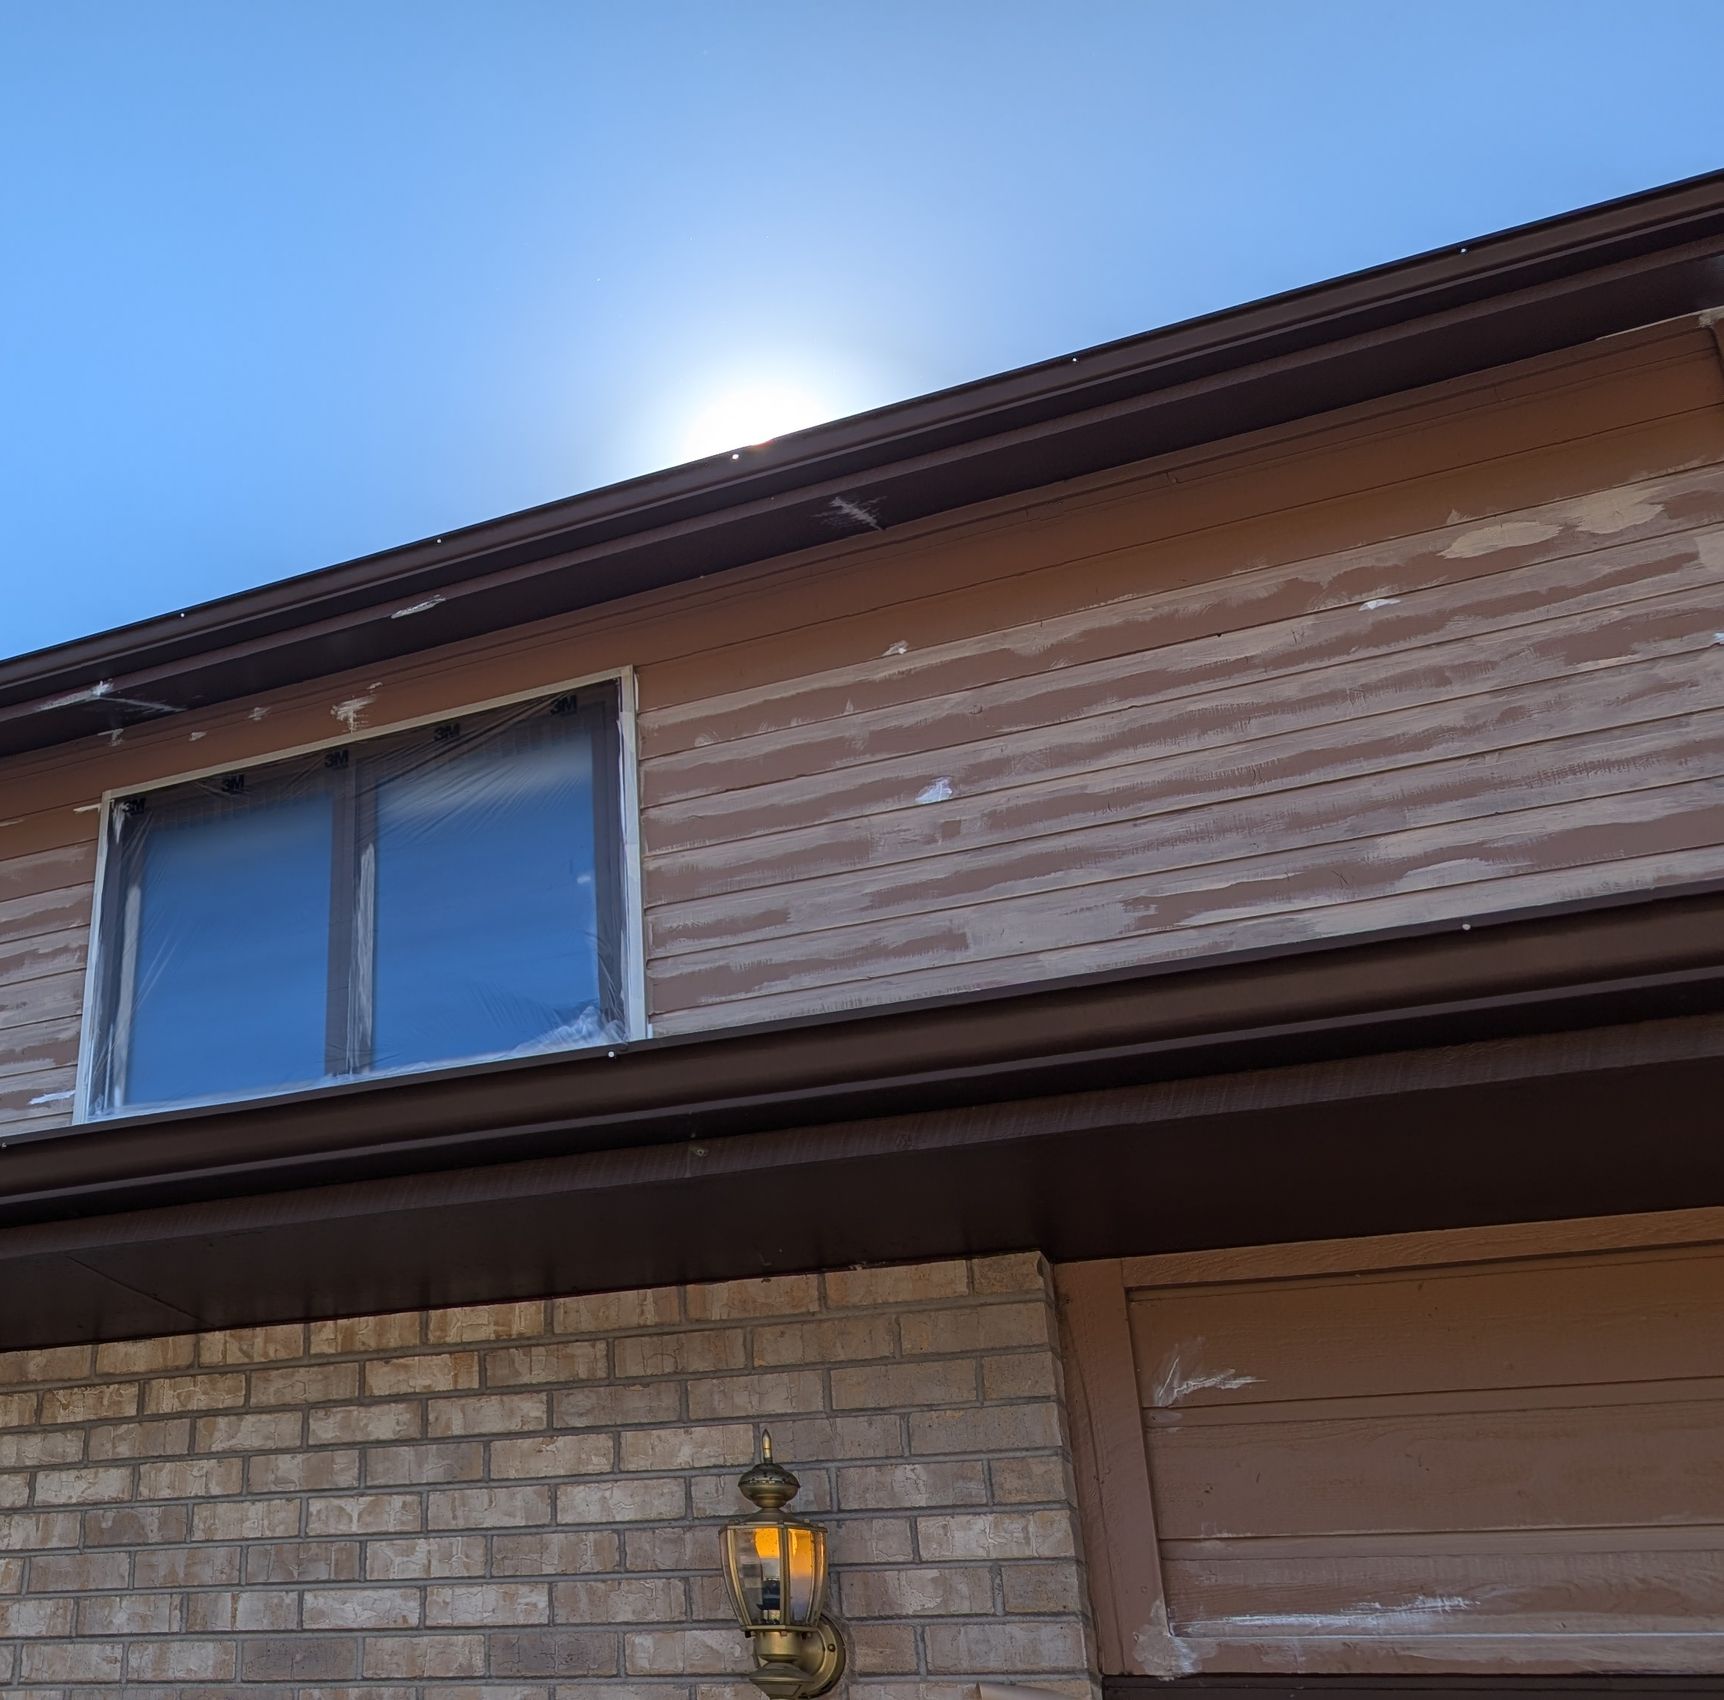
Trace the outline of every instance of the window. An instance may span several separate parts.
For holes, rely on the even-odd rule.
[[[114,804],[101,921],[89,1110],[95,1115],[203,1100],[243,1098],[321,1083],[596,1043],[625,1034],[618,692],[605,686],[162,788]]]

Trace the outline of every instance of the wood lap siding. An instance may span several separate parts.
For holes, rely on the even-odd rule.
[[[1203,1670],[1399,1672],[1482,1669],[1683,1672],[1715,1670],[1724,1656],[1724,1337],[1716,1323],[1724,1291],[1724,1246],[1141,1288],[1128,1301],[1169,1629],[1180,1651]]]
[[[1680,322],[965,511],[884,531],[391,663],[104,734],[96,707],[90,737],[0,766],[0,1125],[50,1126],[69,1116],[101,793],[340,737],[350,716],[366,731],[631,665],[638,683],[649,1013],[666,1034],[1320,938],[1712,877],[1724,868],[1724,384],[1711,333]]]

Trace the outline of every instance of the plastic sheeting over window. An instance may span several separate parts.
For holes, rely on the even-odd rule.
[[[604,688],[208,778],[127,799],[114,809],[102,921],[100,1002],[91,1109],[95,1114],[249,1096],[444,1064],[613,1041],[623,1035],[621,850],[615,691]]]

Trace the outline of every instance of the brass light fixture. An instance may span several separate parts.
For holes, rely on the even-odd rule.
[[[732,1522],[721,1531],[723,1568],[732,1607],[745,1634],[750,1638],[756,1665],[750,1679],[772,1700],[810,1700],[831,1690],[843,1674],[846,1650],[836,1628],[822,1613],[827,1579],[826,1530],[785,1515],[783,1509],[801,1487],[795,1475],[772,1459],[770,1434],[763,1434],[761,1456],[738,1480],[739,1491],[759,1509],[756,1516]]]

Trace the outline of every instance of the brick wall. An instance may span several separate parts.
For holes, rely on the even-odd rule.
[[[804,1484],[795,1508],[832,1528],[835,1601],[852,1654],[849,1692],[869,1700],[961,1700],[976,1678],[1034,1681],[1088,1700],[1091,1670],[1050,1296],[1040,1260],[1023,1256],[579,1297],[0,1355],[0,1678],[12,1700],[124,1694],[190,1700],[261,1690],[299,1700],[757,1700],[716,1570],[716,1523],[747,1510],[733,1486],[765,1423]]]

